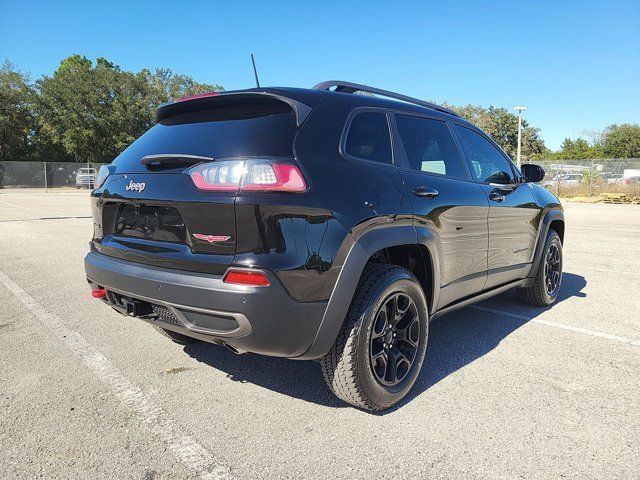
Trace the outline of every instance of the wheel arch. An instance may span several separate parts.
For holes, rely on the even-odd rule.
[[[428,230],[415,229],[413,225],[402,225],[376,228],[361,234],[352,244],[349,248],[320,325],[311,347],[297,359],[317,359],[325,355],[331,348],[343,323],[352,299],[366,265],[381,255],[389,255],[392,261],[414,263],[414,269],[409,269],[416,275],[424,290],[430,312],[437,303],[439,290],[437,281],[439,274],[435,241]],[[394,263],[403,267],[402,263]]]
[[[556,231],[560,237],[562,243],[564,243],[565,225],[564,213],[561,206],[557,206],[549,209],[545,212],[542,222],[541,221],[539,231],[531,269],[528,278],[532,279],[535,277],[538,271],[544,249],[547,236],[550,229],[552,229]]]

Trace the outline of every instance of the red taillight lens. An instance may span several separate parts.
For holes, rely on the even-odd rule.
[[[270,282],[264,273],[251,271],[237,270],[230,270],[224,278],[224,283],[255,286],[269,286]]]
[[[263,159],[253,159],[249,160],[239,160],[219,161],[197,165],[188,172],[197,188],[201,190],[214,191],[257,191],[302,192],[306,191],[307,187],[301,172],[297,166],[293,164],[279,161],[274,161]]]

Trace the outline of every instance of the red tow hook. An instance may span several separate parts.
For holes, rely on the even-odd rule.
[[[91,294],[93,298],[99,299],[105,297],[107,293],[107,291],[106,290],[102,288],[97,288],[99,289],[92,290]]]

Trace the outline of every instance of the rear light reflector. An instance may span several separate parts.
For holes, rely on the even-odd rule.
[[[91,294],[93,298],[97,298],[97,299],[105,297],[107,292],[106,291],[105,289],[99,288],[100,289],[92,290]]]
[[[264,273],[251,271],[237,270],[230,270],[226,275],[224,279],[225,283],[242,285],[257,286],[269,286],[270,282]]]
[[[294,164],[277,160],[261,159],[252,159],[250,160],[234,160],[218,161],[200,164],[192,168],[188,172],[196,187],[201,190],[210,191],[228,191],[303,192],[308,190],[300,169]]]

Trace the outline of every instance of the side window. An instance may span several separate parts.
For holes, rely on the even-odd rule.
[[[503,184],[509,184],[514,182],[513,172],[509,161],[502,155],[500,151],[484,138],[475,132],[462,126],[456,125],[455,127],[461,142],[463,151],[472,165],[474,174],[477,180],[488,183]]]
[[[411,169],[458,178],[466,178],[465,171],[457,149],[446,122],[407,115],[396,115],[396,121],[398,129]]]
[[[388,164],[392,163],[390,136],[386,113],[382,112],[364,112],[356,114],[350,126],[346,140],[345,153],[350,156],[362,159]]]

